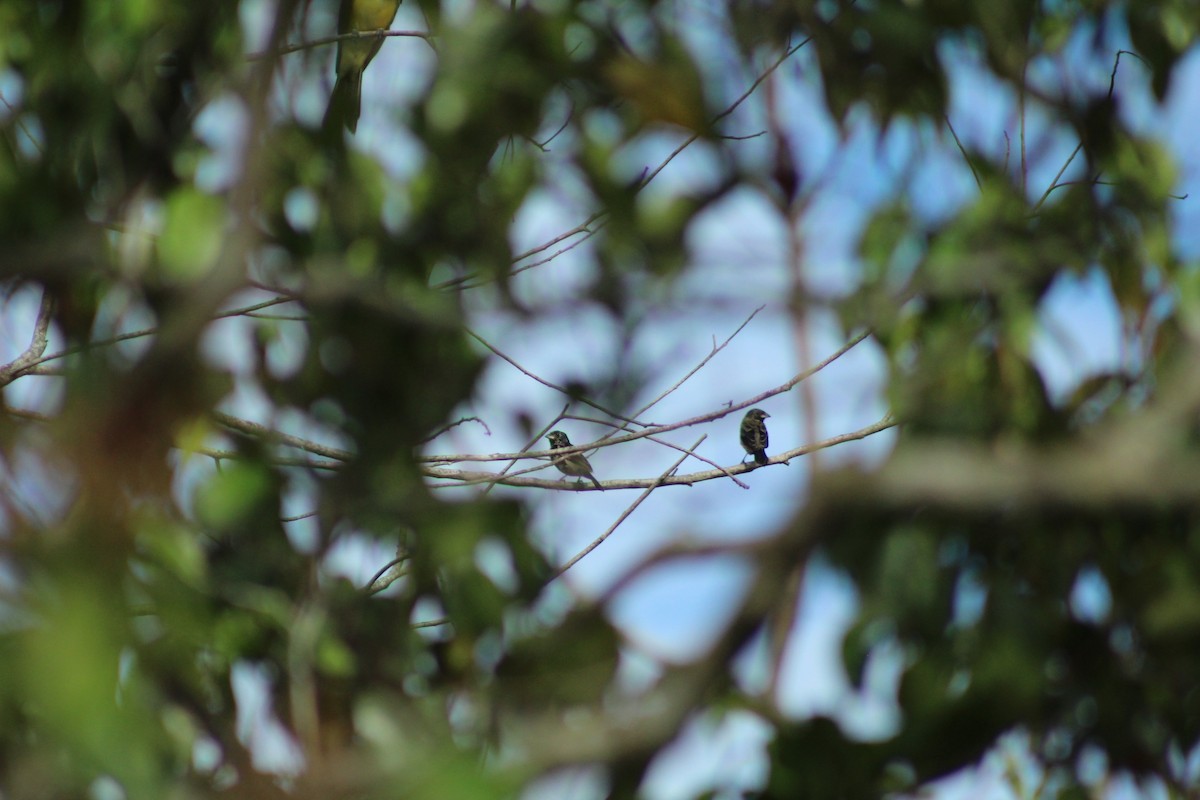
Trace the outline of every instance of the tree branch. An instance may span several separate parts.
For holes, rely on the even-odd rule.
[[[159,327],[155,327],[121,334],[72,347],[37,358],[30,363],[30,367],[35,366],[99,347],[107,346],[134,339],[156,335],[160,331]],[[212,321],[243,315],[249,315],[254,311],[289,302],[295,302],[294,298],[281,296],[247,306],[216,314],[211,317]]]
[[[765,467],[752,463],[742,463],[737,465],[664,478],[643,479],[614,479],[601,482],[605,489],[631,489],[646,488],[662,485],[691,485],[708,480],[747,473]],[[496,482],[504,485],[548,489],[563,489],[561,482],[530,478],[521,478],[493,473],[426,468],[422,472],[429,477],[462,483],[435,484],[431,488],[438,489],[484,482]],[[848,442],[862,439],[897,425],[897,421],[889,416],[869,426],[786,451],[771,458],[766,466],[774,464],[785,464],[792,459]],[[571,485],[571,491],[596,491],[595,487]],[[570,452],[578,452],[581,448],[573,447]]]
[[[586,547],[570,559],[557,570],[551,581],[560,577],[567,571],[594,550],[608,538],[656,488],[660,486],[667,477],[673,473],[688,456],[686,452],[645,489],[641,495],[633,501],[609,528]],[[707,437],[705,433],[689,448],[694,451]]]
[[[277,49],[250,54],[245,58],[250,62],[279,57],[301,51],[325,46],[347,40],[379,39],[393,37],[400,37],[419,38],[425,40],[433,48],[433,36],[428,32],[412,30],[400,30],[379,29],[367,31],[352,31],[299,43],[284,45]]]
[[[43,290],[30,344],[17,358],[0,368],[0,387],[7,385],[28,372],[42,362],[40,358],[47,347],[49,326],[53,315],[54,303],[49,293]]]
[[[268,440],[334,460],[343,462],[351,460],[355,455],[350,451],[324,445],[299,437],[282,433],[271,428],[218,411],[213,411],[211,415],[215,421],[229,429]]]

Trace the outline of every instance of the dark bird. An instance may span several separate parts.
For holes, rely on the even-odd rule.
[[[361,108],[361,91],[363,72],[382,46],[384,37],[376,36],[339,40],[336,63],[336,79],[324,120],[326,130],[339,124],[355,134]],[[367,32],[390,28],[402,0],[342,0],[339,11],[338,33]]]
[[[744,416],[740,426],[740,441],[747,454],[752,455],[758,465],[767,465],[769,460],[764,450],[769,444],[768,432],[764,421],[770,415],[760,409],[755,408],[749,410]]]
[[[586,457],[581,453],[575,453],[555,458],[554,463],[558,470],[565,475],[579,478],[586,477],[591,481],[598,490],[603,490],[603,486],[598,482],[592,473],[592,468]],[[547,437],[551,450],[556,450],[573,447],[565,432],[556,430],[549,433]]]

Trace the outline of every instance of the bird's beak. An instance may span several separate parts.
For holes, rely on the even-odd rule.
[[[770,418],[771,415],[765,412],[763,412],[764,419],[765,418]]]

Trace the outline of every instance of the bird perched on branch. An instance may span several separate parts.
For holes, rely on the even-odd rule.
[[[742,419],[740,430],[740,441],[747,454],[753,456],[757,465],[766,465],[769,461],[765,451],[769,443],[768,432],[764,421],[770,415],[760,409],[755,408],[749,410]]]
[[[586,457],[581,453],[574,453],[569,455],[555,458],[554,463],[558,470],[565,475],[579,478],[586,477],[593,483],[596,489],[603,490],[603,486],[598,482],[592,473],[592,468]],[[557,430],[549,433],[547,437],[551,450],[556,450],[573,447],[565,432]]]
[[[336,80],[323,123],[327,130],[337,125],[344,125],[351,133],[355,133],[361,109],[361,91],[363,71],[380,49],[384,40],[381,36],[341,39],[338,44],[336,64]],[[401,0],[341,0],[338,24],[338,33],[366,32],[387,29],[396,16]]]

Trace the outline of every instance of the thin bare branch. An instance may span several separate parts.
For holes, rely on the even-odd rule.
[[[748,489],[748,485],[738,479],[732,474],[727,472],[724,467],[709,459],[682,446],[654,436],[648,436],[647,440],[663,446],[692,456],[698,460],[722,471],[741,488]],[[586,423],[612,427],[618,430],[626,430],[626,426],[618,426],[614,423],[608,421],[571,415],[564,415],[560,418],[580,421]],[[596,441],[602,443],[609,437],[616,434],[609,434]]]
[[[433,47],[433,36],[425,31],[377,29],[369,31],[353,31],[321,38],[305,42],[285,45],[275,50],[250,54],[246,57],[248,61],[253,62],[282,56],[305,50],[313,49],[337,43],[346,40],[358,40],[397,37],[419,38],[424,40]]]
[[[429,436],[424,439],[420,440],[421,445],[435,439],[454,428],[469,421],[473,421],[481,425],[488,436],[491,436],[491,432],[486,423],[481,418],[475,416],[465,417],[442,426]]]
[[[557,250],[552,254],[541,259],[512,269],[505,273],[504,277],[510,278],[530,269],[543,265],[568,252],[580,246],[598,233],[606,225],[605,221],[601,220],[595,224],[595,228],[590,228],[577,240]],[[433,288],[438,289],[457,287],[464,291],[482,286],[499,280],[501,276],[481,277],[475,273],[471,273],[436,284]]]
[[[327,458],[343,462],[351,460],[355,455],[350,451],[321,444],[307,439],[279,432],[266,426],[244,420],[222,412],[214,411],[211,416],[220,424],[235,431],[258,437]]]
[[[38,422],[51,422],[54,418],[49,415],[24,409],[20,409],[5,405],[3,410],[6,415]]]
[[[441,486],[436,485],[431,488],[444,488],[451,485],[458,487],[489,484],[488,491],[495,484],[499,483],[507,485],[526,485],[520,476],[543,470],[553,465],[553,461],[539,464],[512,472],[474,472],[454,470],[439,470],[424,468],[420,471],[427,477],[438,478],[449,478],[458,482]],[[566,475],[553,480],[536,479],[536,485],[546,488],[575,491],[597,491],[593,485],[579,481],[572,483],[566,483]],[[508,464],[505,469],[511,468],[513,464]],[[600,481],[602,489],[605,482]]]
[[[520,452],[485,455],[417,456],[416,461],[431,464],[465,462],[511,461],[500,473],[425,468],[421,471],[428,477],[453,483],[435,484],[432,488],[458,487],[481,484],[498,484],[570,491],[594,491],[592,486],[564,486],[563,482],[520,477],[547,468],[552,457],[592,451],[602,446],[610,446],[717,419],[791,388],[839,358],[869,335],[863,332],[819,364],[799,374],[783,385],[727,409],[666,426],[661,426],[600,442],[573,446],[565,450],[528,451],[564,415],[566,408]],[[327,458],[331,461],[279,458],[271,462],[281,466],[296,466],[334,471],[354,456],[351,452],[273,430],[267,427],[220,412],[213,412],[214,420],[227,428]],[[691,450],[686,450],[675,444],[653,438],[656,443],[679,450],[715,468],[711,470],[663,479],[665,485],[686,485],[718,477],[728,477],[744,488],[750,488],[734,476],[753,470],[755,465],[720,466]],[[769,463],[786,463],[789,459],[844,442],[865,437],[896,424],[888,418],[881,423],[776,455]],[[644,488],[651,483],[645,479],[616,480],[601,481],[604,488]],[[199,450],[203,454],[218,460],[234,460],[244,456],[236,451]],[[511,474],[507,471],[522,458],[546,461]],[[726,341],[726,345],[749,321],[753,314]]]
[[[1107,94],[1107,98],[1111,99],[1115,92],[1115,83],[1120,61],[1122,55],[1128,55],[1133,57],[1142,62],[1145,67],[1152,68],[1144,58],[1135,52],[1123,49],[1119,49],[1115,55],[1113,66],[1110,75],[1110,84]]]
[[[605,489],[637,489],[660,485],[681,485],[688,486],[708,480],[747,473],[774,464],[787,464],[790,460],[844,443],[863,439],[898,425],[897,421],[889,416],[877,422],[860,429],[828,438],[780,453],[769,459],[768,464],[760,466],[752,462],[715,469],[666,477],[661,480],[657,478],[613,479],[601,482]],[[564,488],[561,482],[542,479],[516,477],[517,473],[510,476],[501,476],[497,473],[426,468],[421,471],[428,477],[455,482],[432,485],[434,489],[454,487],[471,483],[493,481],[504,485],[559,490]],[[571,491],[595,491],[594,487],[580,486],[577,490],[572,484]],[[577,452],[582,448],[572,447],[572,451]]]
[[[1032,212],[1036,213],[1055,189],[1059,187],[1059,180],[1082,149],[1083,145],[1080,142],[1066,160],[1044,193],[1034,205]]]
[[[715,342],[711,350],[697,365],[674,384],[638,410],[632,415],[637,418],[654,406],[673,393],[711,361],[714,357],[728,346],[732,341],[753,319],[759,313],[765,308],[765,304],[753,310],[747,318],[718,346]]]
[[[722,410],[711,412],[667,425],[654,426],[597,443],[588,443],[554,451],[558,456],[587,451],[602,446],[606,447],[716,420],[759,403],[766,399],[788,391],[819,372],[871,335],[868,329],[853,337],[845,344],[821,362],[803,371],[779,386],[737,403],[732,403]],[[550,458],[551,454],[549,450],[518,453],[502,453],[487,455],[466,454],[419,456],[415,459],[422,463],[445,463],[497,461],[521,458]]]
[[[641,425],[645,424],[629,418],[596,403],[586,398],[576,396],[566,388],[546,380],[526,369],[509,356],[494,346],[470,329],[464,327],[465,332],[493,353],[530,378],[543,385],[604,413],[613,418],[632,424]]]
[[[752,134],[744,135],[721,135],[716,137],[723,140],[738,141],[743,141],[750,140],[764,136],[767,132],[765,129]]]
[[[971,171],[978,188],[982,191],[982,183],[979,175],[974,165],[966,151],[948,115],[945,115],[944,118],[959,151]]]
[[[108,346],[129,340],[151,336],[158,333],[159,329],[155,327],[126,333],[104,339],[94,341],[69,348],[41,357],[32,362],[30,366],[34,366],[100,347]],[[236,316],[248,315],[252,312],[277,305],[295,301],[294,297],[285,297],[281,296],[264,301],[213,315],[212,320],[224,319]]]
[[[310,318],[306,316],[300,316],[280,314],[269,314],[247,313],[242,316],[249,318],[273,321],[282,321],[309,322]]]
[[[429,620],[413,623],[409,626],[414,629],[419,629],[423,628],[436,627],[449,624],[449,620],[445,618],[441,618],[437,619]]]
[[[339,470],[345,465],[337,461],[315,461],[310,459],[286,457],[274,457],[269,460],[272,465],[283,467],[297,467],[333,471]],[[246,454],[233,450],[219,450],[201,447],[189,450],[189,452],[204,456],[212,459],[219,464],[223,461],[235,461],[247,459]]]
[[[1061,181],[1052,185],[1050,191],[1069,186],[1076,185],[1101,186],[1114,186],[1119,184],[1114,181],[1108,181],[1096,178],[1096,179]],[[1186,194],[1180,195],[1172,193],[1166,193],[1162,196],[1174,200],[1185,200],[1189,198],[1190,194]]]
[[[643,501],[671,475],[688,456],[686,452],[646,488],[641,495],[633,501],[609,528],[586,547],[570,559],[557,570],[551,581],[561,576],[567,571],[602,544],[632,513]],[[705,433],[689,449],[694,450],[708,437]]]
[[[15,120],[17,126],[26,139],[37,151],[40,155],[44,155],[45,151],[43,141],[39,136],[35,136],[33,132],[26,123],[26,115],[20,113],[20,110],[15,107],[0,93],[0,102],[9,112],[9,119]]]
[[[522,476],[551,467],[551,458],[597,449],[594,443],[553,451],[530,451],[518,453],[499,453],[493,456],[450,456],[450,461],[484,462],[489,461],[517,461],[522,458],[535,458],[545,462],[511,473],[487,473],[480,471],[422,468],[421,474],[447,483],[435,483],[431,488],[437,489],[481,485],[485,483],[575,492],[596,492],[596,487],[555,480],[537,479]],[[283,467],[304,467],[310,469],[339,470],[351,453],[279,432],[254,423],[221,414],[234,424],[229,427],[245,433],[266,438],[331,459],[331,461],[313,461],[307,458],[272,458],[271,463]],[[767,464],[785,464],[792,459],[850,441],[862,439],[896,425],[892,417],[885,417],[881,421],[849,433],[845,433],[777,454]],[[745,474],[759,467],[756,463],[734,465],[669,477],[660,482],[666,486],[690,486],[694,483]],[[655,479],[613,479],[599,482],[606,489],[636,489],[656,485]],[[246,454],[235,450],[198,449],[194,451],[217,461],[240,461]],[[684,457],[693,456],[706,464],[714,464],[691,450],[663,441],[659,442],[664,445],[683,452]],[[646,438],[643,434],[636,434],[606,444],[619,444],[623,441]],[[225,426],[227,420],[218,420]],[[738,485],[748,489],[741,481]]]
[[[1055,176],[1043,194],[1035,204],[1032,210],[1036,213],[1046,201],[1051,193],[1058,188],[1080,182],[1070,182],[1060,183],[1060,179],[1083,147],[1082,141],[1076,147]],[[1128,50],[1121,49],[1116,52],[1110,76],[1110,83],[1106,97],[1111,100],[1115,92],[1115,82],[1122,54],[1135,57],[1145,65],[1145,60],[1138,54]],[[1097,184],[1101,183],[1098,176],[1096,178],[1082,182]]]
[[[563,724],[561,712],[511,715],[501,720],[502,733],[525,752],[535,753],[539,770],[647,752],[647,748],[677,735],[680,727],[717,680],[725,680],[728,660],[741,650],[762,627],[763,621],[776,605],[792,564],[803,560],[827,530],[835,526],[826,518],[830,514],[817,503],[750,557],[754,575],[739,598],[733,601],[731,618],[703,656],[685,665],[668,667],[656,684],[652,709],[641,695],[624,700],[607,698],[589,708],[573,707],[569,737]]]
[[[607,224],[606,220],[599,220],[583,234],[580,239],[555,251],[554,253],[542,259],[515,268],[508,273],[510,277],[553,260],[559,256],[576,248],[581,245],[604,229]]]
[[[543,152],[547,152],[549,144],[563,132],[568,126],[575,115],[575,102],[571,99],[571,107],[561,126],[555,131],[543,142],[539,142],[532,140],[536,147]]]
[[[752,557],[770,551],[776,546],[771,538],[755,538],[746,540],[715,542],[692,542],[684,541],[668,544],[620,575],[612,584],[608,585],[596,601],[596,605],[602,606],[612,601],[640,576],[657,567],[667,563],[680,560],[709,558]]]
[[[735,338],[765,306],[758,306],[719,346],[715,341],[710,352],[694,367],[678,381],[632,414],[635,419],[639,417],[678,389],[705,366]],[[749,486],[711,460],[692,452],[691,454],[699,460],[723,471],[739,488],[748,489]],[[652,441],[670,448],[687,452],[682,447],[656,437],[647,437]],[[613,426],[619,431],[628,430],[628,424]],[[599,440],[602,443],[616,434],[609,434]],[[612,424],[607,422],[588,420],[602,424]]]
[[[726,468],[715,462],[687,448],[667,441],[658,437],[647,437],[648,440],[691,456],[702,462],[711,466],[719,471],[735,483],[739,487],[747,490],[750,488],[748,484],[740,480]]]
[[[714,125],[731,114],[756,91],[759,86],[769,77],[789,58],[796,52],[810,42],[812,38],[807,38],[794,46],[786,49],[782,55],[778,58],[762,73],[756,79],[744,93],[723,111],[714,117],[710,124]],[[638,188],[642,188],[654,179],[659,174],[684,150],[700,138],[700,133],[695,133],[683,142],[658,165],[641,183]]]
[[[579,234],[589,232],[591,224],[605,216],[607,212],[596,212],[587,218],[584,222],[544,243],[539,246],[526,251],[514,257],[514,263],[525,259],[542,252],[571,237]]]
[[[540,440],[548,431],[552,429],[563,416],[569,407],[569,403],[564,405],[554,420],[549,423],[545,426],[525,444],[522,450],[526,451]],[[499,474],[504,475],[517,464],[519,459],[513,459],[501,469]],[[485,495],[495,486],[495,482],[491,482],[485,489],[483,493]]]
[[[364,587],[364,591],[372,595],[383,591],[393,583],[406,575],[406,570],[398,569],[384,577],[390,570],[401,565],[409,558],[407,554],[402,554],[392,559],[374,574]],[[376,586],[377,581],[380,585]]]

